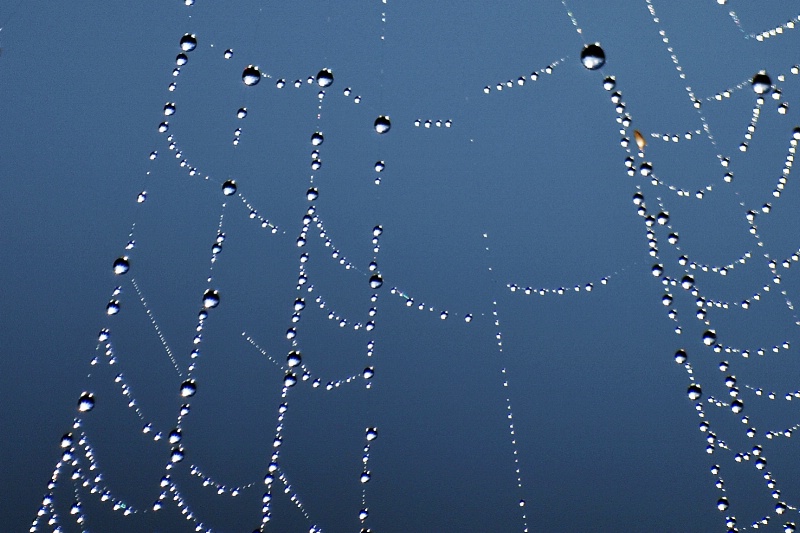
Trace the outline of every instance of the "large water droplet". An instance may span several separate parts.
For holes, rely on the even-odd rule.
[[[86,412],[90,411],[94,408],[95,404],[95,400],[93,394],[89,392],[83,392],[79,398],[77,409],[81,412]]]
[[[331,86],[334,80],[332,72],[330,69],[325,68],[325,69],[320,70],[316,77],[316,80],[319,86],[324,88]]]
[[[181,384],[180,391],[180,395],[183,397],[189,397],[194,396],[197,390],[197,386],[194,380],[190,379],[185,381]]]
[[[243,70],[242,79],[244,84],[248,86],[253,86],[259,83],[261,78],[261,74],[259,68],[253,65],[249,65]]]
[[[324,141],[324,137],[322,133],[320,132],[315,132],[311,137],[311,143],[313,146],[317,146],[321,145]]]
[[[130,265],[129,260],[127,256],[123,256],[116,259],[113,264],[113,270],[114,274],[119,275],[125,274],[129,271]]]
[[[696,400],[700,399],[702,395],[702,389],[698,384],[694,383],[689,386],[687,391],[688,397],[692,400]]]
[[[218,306],[220,301],[220,297],[218,291],[213,289],[209,289],[204,292],[203,298],[203,308],[208,309],[214,308]]]
[[[374,125],[375,131],[380,134],[386,133],[390,130],[391,126],[391,122],[388,116],[381,115],[375,120]]]
[[[191,52],[196,48],[197,44],[197,39],[195,35],[187,33],[180,40],[180,48],[185,52]]]
[[[590,70],[596,70],[602,67],[605,63],[605,54],[602,48],[596,43],[585,46],[581,52],[581,61],[584,67]]]
[[[287,365],[291,368],[293,368],[300,365],[302,361],[302,357],[300,352],[293,350],[288,353],[287,359]]]
[[[752,87],[754,92],[759,95],[767,94],[770,90],[772,85],[771,78],[767,75],[766,71],[762,70],[753,77],[752,82]]]
[[[377,289],[381,287],[383,283],[382,277],[378,274],[375,274],[370,277],[369,283],[371,288],[373,289]]]
[[[222,191],[225,196],[230,196],[236,193],[237,187],[235,180],[226,180],[222,186]]]

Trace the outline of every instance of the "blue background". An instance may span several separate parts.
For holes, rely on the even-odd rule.
[[[148,510],[157,497],[170,446],[147,437],[113,379],[121,371],[147,420],[168,433],[180,406],[179,379],[130,280],[113,276],[111,262],[126,252],[144,300],[180,365],[186,367],[221,213],[226,240],[211,274],[222,300],[206,322],[191,413],[182,425],[187,458],[172,473],[192,511],[214,531],[251,531],[259,524],[263,478],[272,448],[284,372],[243,339],[243,331],[283,365],[301,250],[296,246],[311,173],[321,196],[314,203],[328,235],[357,270],[341,268],[312,227],[306,247],[312,293],[298,327],[298,345],[310,370],[325,381],[359,374],[367,363],[376,368],[369,391],[362,376],[329,392],[302,382],[290,391],[280,463],[309,516],[305,516],[276,488],[271,531],[358,531],[365,427],[380,429],[370,451],[366,526],[373,531],[522,531],[521,498],[530,531],[726,531],[725,516],[736,515],[739,528],[770,515],[768,531],[777,531],[798,512],[775,516],[776,501],[799,505],[800,464],[794,439],[766,439],[766,431],[790,428],[800,417],[783,393],[798,390],[797,346],[772,354],[771,346],[796,339],[796,270],[780,268],[781,284],[775,284],[767,262],[797,252],[799,193],[791,175],[782,198],[772,197],[798,118],[800,78],[788,72],[800,59],[797,29],[759,42],[745,35],[780,25],[798,14],[790,2],[656,2],[657,25],[644,1],[569,2],[583,35],[577,34],[561,2],[373,2],[213,3],[201,0],[194,6],[165,2],[56,4],[6,2],[0,14],[2,228],[2,370],[4,493],[0,513],[4,531],[25,531],[34,518],[82,390],[93,390],[98,406],[82,418],[107,488],[130,507]],[[710,327],[695,318],[696,298],[679,286],[667,287],[675,302],[663,306],[664,285],[652,274],[644,221],[630,199],[641,187],[650,213],[669,211],[671,228],[655,227],[666,275],[678,280],[688,271],[708,300],[739,302],[760,291],[762,298],[747,311],[706,305]],[[82,487],[79,492],[90,531],[192,531],[174,506],[125,517]],[[687,199],[626,170],[617,115],[601,80],[613,75],[634,127],[647,135],[646,157],[660,178],[692,193]],[[352,323],[367,320],[372,227],[383,225],[377,264],[383,277],[374,332],[354,331],[327,319],[328,306]],[[790,104],[785,116],[768,95],[747,153],[738,151],[756,100],[748,80],[765,68]],[[727,444],[708,454],[694,403],[686,397],[690,377],[672,354],[686,348],[715,435]],[[758,434],[748,439],[739,415],[705,402],[710,395],[730,402],[724,377],[734,374]],[[782,494],[774,499],[752,457],[740,464],[732,458],[761,444]],[[259,227],[237,196],[223,197],[219,184],[234,178],[242,195],[281,230],[274,235]],[[64,531],[77,530],[69,511],[75,492],[64,474],[54,496]],[[192,463],[229,487],[256,484],[232,500],[187,474]],[[732,263],[750,250],[752,258],[724,276],[680,267],[678,256],[714,266]],[[711,326],[721,345],[769,352],[762,357],[715,353],[700,340]],[[597,40],[608,58],[601,72],[580,65],[581,47]],[[195,33],[199,43],[178,77],[172,75],[181,35]],[[701,130],[704,116],[717,145],[704,134],[675,144],[648,135]],[[96,341],[99,328],[110,327],[118,361],[110,367]],[[731,508],[721,513],[711,464],[720,464]],[[329,67],[335,78],[320,106],[319,87],[304,80]],[[311,133],[324,131],[320,172],[310,171]],[[758,240],[751,235],[744,213],[766,203],[775,208],[758,219]],[[241,72],[256,63],[266,76],[254,88],[242,85]],[[115,286],[121,285],[122,313],[108,318],[105,307]],[[734,183],[724,184],[717,154],[731,157]],[[378,114],[391,116],[392,130],[379,137],[371,126]],[[664,30],[686,76],[682,81],[658,30]],[[506,285],[566,290],[528,296]],[[554,64],[553,72],[518,86],[515,80]],[[775,402],[755,395],[745,384],[778,392]],[[721,103],[704,98],[744,83]],[[176,102],[176,115],[163,117],[164,102]],[[669,231],[680,234],[679,249],[666,243]],[[704,101],[698,114],[685,86]],[[693,192],[709,184],[714,190],[698,201]],[[134,221],[136,248],[124,251]],[[516,445],[509,434],[508,405],[513,413]],[[199,170],[195,177],[179,166],[181,158]],[[514,458],[518,456],[523,487],[517,487]],[[375,339],[375,355],[365,357],[367,340]],[[373,166],[386,161],[379,186]],[[318,293],[328,304],[323,312],[312,301]],[[181,157],[167,147],[173,133]],[[392,286],[414,298],[411,308]],[[155,131],[166,117],[170,133]]]

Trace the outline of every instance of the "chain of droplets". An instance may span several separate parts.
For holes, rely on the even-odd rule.
[[[701,401],[702,391],[700,384],[696,382],[691,365],[687,361],[686,351],[682,349],[675,354],[675,361],[683,365],[689,375],[690,383],[688,390],[688,395],[691,400],[696,401],[696,409],[701,420],[700,430],[708,434],[707,440],[708,444],[707,449],[708,454],[714,453],[716,447],[729,450],[726,444],[717,438],[716,434],[711,430],[710,425],[705,419],[705,412]],[[736,376],[729,375],[725,382],[733,399],[730,403],[719,401],[712,397],[707,399],[708,403],[717,407],[729,407],[734,414],[741,413],[744,407],[744,402],[739,396],[739,390],[736,386]],[[706,318],[704,309],[705,301],[698,298],[699,309],[697,318],[703,321],[709,328],[703,333],[703,343],[717,353],[724,351],[728,353],[735,351],[729,347],[723,347],[716,342],[716,333]],[[772,474],[767,470],[763,475],[768,488],[772,491],[772,497],[778,501],[775,506],[775,513],[781,515],[788,510],[797,510],[780,499],[780,491],[776,489],[776,483]],[[738,462],[749,461],[751,456],[757,458],[754,462],[755,467],[760,471],[765,471],[767,462],[761,446],[756,445],[750,452],[739,452],[733,458]],[[725,490],[723,478],[719,475],[720,469],[719,465],[713,465],[711,471],[713,475],[717,476],[716,487],[722,492],[717,502],[717,508],[721,511],[726,511],[730,504]],[[663,31],[659,30],[682,79],[685,79],[676,57]],[[726,516],[726,526],[731,530],[741,531],[745,528],[736,528],[736,518],[732,516]],[[769,523],[770,516],[765,516],[751,524],[752,528],[756,529]],[[761,243],[754,225],[754,216],[749,211],[747,219],[751,224],[751,234]],[[693,280],[686,271],[689,281],[682,287],[690,289],[694,295],[699,294]],[[782,432],[771,431],[766,433],[766,437],[770,439],[775,435],[783,434],[789,436],[792,428],[788,428]],[[755,91],[760,94],[769,91],[769,86],[759,88],[763,89],[760,93],[755,81],[760,74],[753,78],[753,86]],[[794,532],[796,527],[793,522],[785,522],[783,531]],[[650,1],[646,0],[655,24],[660,24]],[[779,278],[775,273],[776,265],[774,261],[768,264],[775,277],[772,283],[779,283]],[[747,437],[754,438],[757,434],[756,429],[750,425],[746,431]],[[716,146],[705,119],[701,116],[704,127],[712,143]],[[727,373],[729,368],[728,361],[723,361],[720,365],[720,371]],[[757,118],[756,110],[747,133],[752,134],[754,130],[754,123]],[[699,103],[694,97],[688,85],[687,91],[692,99],[696,108],[699,109]],[[671,304],[671,297],[668,291],[665,295],[666,305]],[[741,422],[746,425],[750,424],[749,417],[744,415]],[[660,275],[656,270],[664,270],[659,264],[654,269],[654,275]],[[666,276],[663,280],[665,284],[675,283],[675,280],[669,280]],[[681,266],[686,266],[685,256],[682,256]],[[789,349],[788,342],[783,344],[780,348]],[[742,351],[743,358],[748,356],[748,351]],[[726,158],[720,158],[724,165],[728,162]],[[793,309],[787,297],[786,302],[790,309]],[[772,351],[778,351],[779,347],[775,346]],[[769,211],[769,206],[765,205],[766,209],[765,213]],[[677,234],[673,245],[677,245]],[[793,396],[787,394],[786,398],[789,399]],[[680,333],[679,326],[675,333]],[[766,81],[771,85],[768,76]],[[763,349],[757,353],[765,353]],[[739,148],[745,152],[746,144],[743,149]],[[760,397],[759,391],[755,393]]]
[[[555,61],[540,69],[533,72],[528,76],[531,82],[536,82],[542,74],[548,75],[552,74],[555,68],[564,62],[567,58],[565,57]],[[510,79],[504,82],[498,82],[495,86],[495,91],[502,91],[506,88],[512,88],[515,86],[524,86],[526,82],[526,75],[520,75],[515,81]],[[492,91],[492,87],[488,84],[482,91],[486,94],[490,94]],[[427,122],[426,123],[426,127],[430,127]],[[449,127],[446,122],[445,126]],[[414,123],[418,126],[420,124]]]
[[[787,30],[795,29],[800,21],[800,15],[795,16],[784,23],[763,31],[749,33],[745,31],[737,14],[733,11],[729,11],[728,15],[729,15],[736,26],[744,35],[744,39],[754,39],[757,41],[762,42],[767,39],[783,34]],[[720,5],[724,5],[727,0],[717,0]]]
[[[516,438],[513,409],[511,399],[511,392],[507,370],[508,357],[503,348],[503,339],[497,301],[493,299],[491,312],[495,331],[495,339],[498,355],[500,359],[500,370],[504,392],[504,401],[515,477],[519,499],[518,503],[521,516],[523,533],[528,533],[528,518],[526,508],[526,501],[524,497],[524,489],[521,470],[519,448]],[[489,264],[488,271],[495,282],[493,267]],[[485,248],[487,257],[491,257],[491,251],[488,244]],[[488,242],[488,234],[483,233],[483,238]]]

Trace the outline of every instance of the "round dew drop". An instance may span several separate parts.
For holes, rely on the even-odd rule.
[[[605,53],[598,43],[586,45],[582,50],[580,56],[583,66],[589,70],[596,70],[601,68],[605,63]]]
[[[388,132],[391,127],[391,122],[388,116],[381,115],[375,120],[374,125],[375,131],[379,134],[383,134]]]
[[[243,70],[242,77],[243,83],[248,86],[253,86],[258,84],[261,77],[261,73],[258,67],[253,65],[249,65]]]

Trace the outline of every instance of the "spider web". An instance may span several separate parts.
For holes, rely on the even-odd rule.
[[[133,223],[112,263],[115,277],[77,416],[60,442],[62,452],[30,530],[508,531],[764,529],[794,531],[800,487],[793,433],[798,425],[794,262],[800,261],[792,164],[800,134],[794,108],[798,93],[796,13],[731,5],[643,2],[608,5],[510,3],[489,17],[481,4],[430,9],[384,2],[347,6],[192,5],[166,9],[172,45],[151,62],[159,78],[158,114],[147,108],[151,144],[131,164]],[[595,71],[583,67],[580,52],[598,41],[607,63]]]

